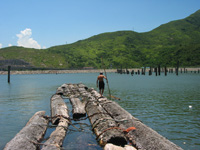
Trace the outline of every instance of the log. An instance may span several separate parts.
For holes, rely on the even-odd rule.
[[[64,137],[65,139],[66,134],[69,124],[69,117],[68,110],[67,106],[63,100],[60,94],[58,95],[56,94],[51,97],[51,110],[52,124],[58,125],[55,130],[55,131],[52,132],[48,140],[45,142],[43,147],[42,150],[60,150],[63,143]],[[64,85],[59,88],[65,89]]]
[[[155,131],[141,122],[141,121],[134,117],[120,106],[116,102],[110,101],[110,103],[106,103],[102,104],[102,106],[110,115],[111,113],[112,118],[119,123],[121,128],[128,128],[133,126],[137,129],[134,131],[130,131],[129,134],[134,141],[136,145],[136,147],[143,149],[154,150],[178,150],[182,150],[182,148],[181,148],[170,141],[164,137],[159,134]]]
[[[62,87],[58,87],[56,93],[58,95],[63,95],[64,91],[64,88]]]
[[[122,147],[114,145],[109,143],[110,144],[107,144],[105,145],[104,150],[136,150],[136,148],[134,148],[134,147],[129,145],[125,145],[125,147]]]
[[[64,84],[61,86],[63,90],[63,95],[67,97],[71,96],[73,93],[70,89],[69,86],[71,84]]]
[[[93,127],[94,131],[96,135],[100,145],[103,146],[108,143],[112,143],[116,145],[124,146],[127,142],[126,138],[124,135],[123,131],[122,131],[115,127],[118,127],[117,123],[110,117],[100,105],[96,102],[94,97],[90,97],[86,105],[86,108],[85,108],[89,117],[89,119]]]
[[[65,90],[64,89],[64,94],[62,95],[69,97],[72,95],[75,95],[75,97],[79,97],[80,95],[80,93],[78,91],[78,86],[74,84],[67,84]]]
[[[35,143],[39,143],[42,139],[46,131],[48,123],[48,119],[47,119],[44,117],[45,113],[45,111],[38,111],[40,112],[36,112],[28,122],[24,128],[9,142],[6,145],[4,149],[5,150],[34,150],[38,149],[37,145],[33,144]]]
[[[79,118],[85,116],[86,116],[85,105],[85,104],[81,102],[79,98],[76,98],[76,97],[72,95],[71,97],[70,95],[70,99],[69,99],[72,106],[73,119],[74,118]]]
[[[58,124],[60,119],[62,118],[60,117],[64,117],[65,119],[69,118],[68,110],[67,106],[63,100],[64,99],[60,96],[62,95],[58,95],[56,94],[52,96],[51,99],[51,110],[52,124],[56,125]]]
[[[63,118],[62,117],[59,121],[59,122],[58,126],[57,126],[55,131],[52,132],[48,140],[45,142],[43,147],[42,150],[60,150],[63,143],[64,138],[65,138],[68,127],[68,120]]]

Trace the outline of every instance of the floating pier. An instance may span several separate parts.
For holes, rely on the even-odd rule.
[[[50,98],[51,104],[51,117],[45,116],[45,111],[38,112],[32,117],[24,128],[9,142],[5,146],[4,150],[14,149],[33,150],[39,149],[46,150],[58,150],[62,148],[62,144],[69,126],[71,125],[74,126],[71,122],[72,119],[75,121],[83,117],[85,118],[89,118],[92,128],[96,136],[96,139],[101,147],[105,150],[164,150],[183,150],[181,148],[162,136],[152,129],[144,124],[138,119],[134,117],[119,105],[118,103],[108,99],[105,97],[100,97],[100,94],[92,88],[87,88],[84,84],[80,83],[81,84],[64,84],[57,88],[56,93]],[[41,143],[43,137],[49,123],[49,119],[52,124],[57,126],[45,143]],[[73,118],[69,117],[68,107],[62,98],[68,98],[72,106]],[[65,138],[71,138],[68,136]]]

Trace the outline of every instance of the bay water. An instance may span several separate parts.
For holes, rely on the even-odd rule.
[[[117,102],[135,117],[142,121],[142,122],[156,131],[160,134],[176,144],[186,150],[196,150],[200,149],[200,74],[189,73],[176,75],[172,74],[158,76],[138,75],[133,76],[125,74],[107,73],[111,94],[122,99]],[[25,125],[35,112],[43,110],[50,116],[50,99],[58,87],[65,83],[82,83],[89,87],[98,90],[96,87],[96,81],[98,73],[71,73],[67,74],[43,74],[21,75],[11,75],[11,80],[9,85],[7,82],[7,75],[0,75],[0,149],[3,149],[6,143],[10,141]],[[79,149],[81,145],[83,149],[102,149],[95,140],[95,136],[91,129],[90,121],[86,120],[75,122],[74,123],[77,127],[82,129],[82,132],[78,131],[71,126],[64,141],[63,148],[68,149]],[[55,128],[48,128],[45,138],[47,138],[54,129]],[[68,99],[64,99],[70,110],[72,108]],[[106,85],[104,96],[108,96],[108,90]]]

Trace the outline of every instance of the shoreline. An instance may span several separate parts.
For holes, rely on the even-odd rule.
[[[104,72],[104,70],[102,69],[92,69],[88,70],[34,70],[18,71],[12,71],[11,69],[10,74],[38,74],[59,74],[76,73],[95,73]],[[190,67],[186,68],[188,72],[194,71],[198,72],[196,71],[200,70],[200,67],[194,68],[188,68]],[[107,73],[108,72],[117,72],[117,69],[105,69]],[[127,69],[130,71],[134,70],[135,71],[140,70],[141,72],[142,68],[133,68],[131,69]],[[0,75],[7,75],[8,73],[8,71],[0,71]],[[184,68],[183,68],[179,68],[179,71],[181,71],[181,69],[182,69],[183,72]],[[166,69],[173,69],[174,71],[174,68],[170,67]],[[146,71],[147,73],[149,70],[149,68],[147,68]],[[125,70],[124,68],[123,70]]]
[[[90,70],[33,70],[29,71],[31,70],[27,71],[12,71],[11,69],[10,74],[60,74],[75,73],[95,73],[104,72],[104,70],[102,69],[92,69]],[[116,69],[105,69],[107,73],[108,72],[116,72]],[[0,71],[0,75],[4,75],[8,74],[8,71]]]

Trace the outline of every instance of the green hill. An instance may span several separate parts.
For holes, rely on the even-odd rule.
[[[200,66],[200,9],[198,11],[186,18],[185,19],[173,21],[162,25],[155,29],[149,32],[139,33],[132,31],[122,31],[98,34],[87,39],[78,41],[72,44],[62,45],[40,50],[20,47],[9,47],[0,49],[0,60],[15,59],[20,59],[30,64],[35,67],[42,68],[69,69],[77,69],[85,67],[101,68],[101,58],[102,58],[107,68],[111,67],[115,68],[124,67],[130,68],[131,67],[152,66],[156,66],[159,64],[162,66],[175,66],[178,60],[180,62],[180,66]]]

